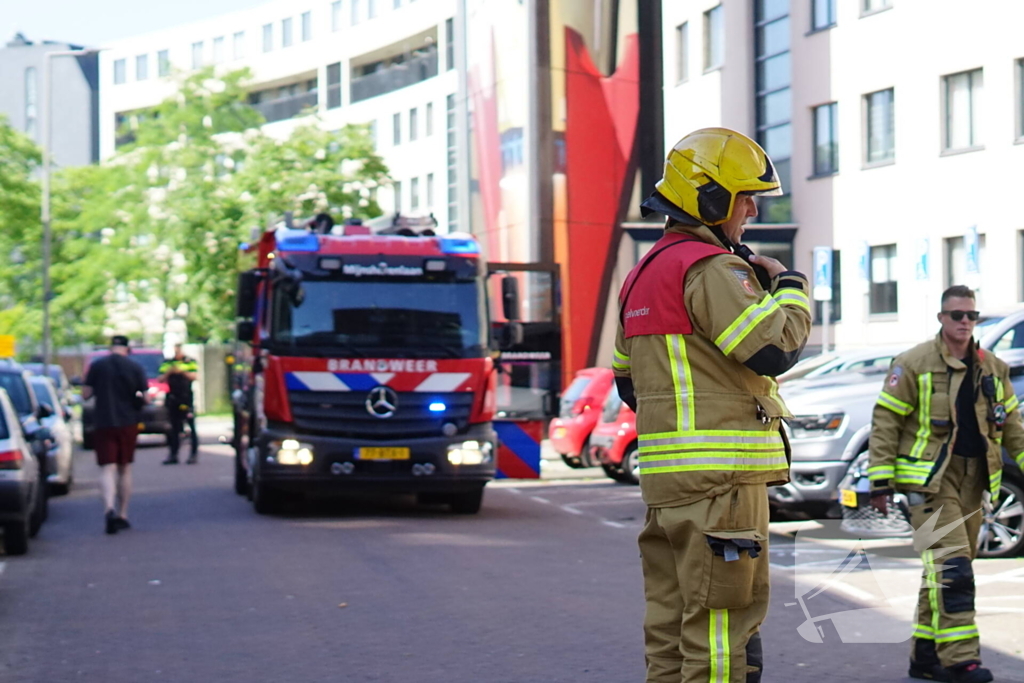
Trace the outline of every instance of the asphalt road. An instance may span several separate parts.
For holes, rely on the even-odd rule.
[[[130,531],[104,536],[92,453],[78,454],[76,487],[69,496],[51,500],[51,517],[25,557],[0,558],[0,682],[83,681],[110,682],[415,681],[419,683],[631,682],[643,680],[642,585],[635,539],[645,511],[636,489],[599,479],[502,482],[489,486],[480,515],[455,516],[443,508],[419,508],[410,499],[318,501],[266,518],[232,492],[229,450],[208,437],[198,466],[160,467],[165,448],[140,449]],[[853,643],[827,620],[819,622],[822,643],[809,643],[796,630],[806,618],[876,605],[872,581],[889,583],[920,571],[912,557],[902,557],[897,545],[872,548],[876,568],[848,574],[811,599],[806,589],[821,581],[831,560],[849,554],[849,540],[824,538],[803,546],[800,533],[816,525],[778,525],[772,540],[773,605],[763,631],[766,653],[765,681],[904,681],[907,644]],[[1024,608],[1024,561],[982,562],[977,572],[994,577],[978,591],[986,660],[1001,680],[1024,680],[1020,618]],[[909,624],[914,604],[891,600],[875,611],[859,612],[869,634],[877,623]]]

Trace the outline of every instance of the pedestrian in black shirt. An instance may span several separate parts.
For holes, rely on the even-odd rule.
[[[168,435],[169,454],[163,465],[178,464],[178,455],[180,447],[180,436],[186,423],[190,427],[191,449],[188,464],[197,463],[198,439],[195,423],[192,383],[197,377],[198,366],[195,360],[184,355],[181,343],[174,346],[174,356],[163,363],[160,368],[160,372],[169,389],[166,399],[170,423]]]
[[[111,355],[92,361],[84,382],[83,398],[95,397],[95,430],[93,438],[98,465],[102,468],[101,475],[101,488],[105,510],[105,532],[112,535],[121,529],[130,528],[127,512],[132,486],[131,469],[137,440],[140,408],[147,402],[148,383],[143,367],[128,358],[129,350],[127,338],[118,334],[111,339]]]

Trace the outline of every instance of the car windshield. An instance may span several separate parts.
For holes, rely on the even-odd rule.
[[[609,423],[616,421],[622,405],[622,401],[618,391],[613,389],[607,397],[603,408],[602,417],[602,422]]]
[[[3,440],[11,438],[11,434],[5,417],[5,414],[2,408],[2,404],[0,404],[0,440]]]
[[[26,383],[21,373],[13,372],[0,372],[0,388],[6,389],[14,409],[21,415],[27,415],[32,413],[32,404]]]
[[[31,385],[39,401],[51,404],[52,409],[53,397],[51,394],[51,384],[44,378],[35,376],[30,379]]]
[[[296,300],[279,291],[274,298],[274,312],[271,336],[275,350],[302,355],[388,355],[396,357],[451,358],[482,357],[486,348],[483,302],[478,282],[364,282],[321,280],[305,280],[301,286],[302,296]]]
[[[48,368],[49,377],[59,386],[62,384],[62,370],[61,366],[51,363]],[[24,368],[34,375],[42,375],[43,369],[43,363],[25,363]]]

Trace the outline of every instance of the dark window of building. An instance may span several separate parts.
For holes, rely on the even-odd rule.
[[[689,51],[688,28],[688,22],[684,23],[676,27],[676,79],[677,83],[682,83],[688,79],[688,57]]]
[[[428,209],[432,209],[434,205],[434,173],[429,173],[426,177],[426,205]]]
[[[445,23],[446,55],[446,59],[445,70],[451,70],[455,68],[455,42],[454,19],[448,18]]]
[[[326,70],[327,82],[327,109],[334,109],[340,107],[342,103],[341,78],[341,62],[328,65]]]
[[[265,24],[263,27],[263,52],[269,52],[273,50],[273,24]]]
[[[777,197],[764,197],[759,200],[760,223],[789,223],[793,221],[790,191],[791,183],[792,131],[792,109],[790,47],[790,18],[788,14],[788,2],[777,0],[755,0],[755,75],[757,139],[774,163],[785,194]]]
[[[975,148],[981,146],[981,104],[983,84],[983,69],[943,76],[944,104],[945,112],[943,124],[944,130],[944,150],[949,151]]]
[[[889,162],[894,160],[894,89],[889,89],[865,95],[866,104],[867,150],[867,156],[866,160],[868,164]]]
[[[193,42],[191,48],[191,53],[192,57],[191,61],[193,69],[201,69],[204,65],[204,45],[203,41]]]
[[[704,70],[706,71],[721,67],[724,62],[724,44],[725,40],[724,11],[721,4],[703,13],[704,27]]]
[[[410,182],[410,210],[415,211],[419,209],[420,202],[419,191],[419,177],[415,178],[412,178]]]
[[[837,116],[837,102],[815,107],[814,112],[814,138],[815,142],[814,155],[814,175],[826,175],[836,173],[838,169],[838,139]]]
[[[898,309],[896,262],[897,248],[895,244],[870,247],[869,268],[870,272],[869,301],[869,314],[883,314],[896,313]]]
[[[393,144],[397,146],[401,144],[401,118],[400,113],[395,113],[393,116]]]
[[[425,107],[425,136],[430,137],[433,133],[433,103],[427,103]]]
[[[144,54],[136,56],[136,80],[140,81],[148,79],[148,55]]]
[[[395,212],[398,213],[402,211],[402,185],[401,181],[394,181],[393,184],[394,208]]]
[[[126,82],[126,60],[122,58],[114,61],[113,65],[114,75],[114,84],[122,84]]]
[[[162,50],[157,53],[158,71],[158,77],[164,77],[170,74],[170,67],[169,50]]]
[[[832,27],[836,25],[836,0],[812,0],[812,14],[813,12],[812,27],[815,30],[820,30]]]
[[[892,0],[862,0],[862,14],[869,14],[893,7],[892,6]]]
[[[418,108],[411,108],[409,114],[409,141],[415,141],[418,137]]]
[[[833,323],[840,322],[842,314],[841,287],[841,263],[839,250],[833,250],[832,255],[832,299],[829,303],[830,308],[829,315],[829,320]],[[823,319],[823,302],[815,301],[814,319],[816,324],[820,324]]]
[[[287,18],[282,20],[282,47],[290,47],[293,43],[293,22],[292,18]]]
[[[332,31],[339,31],[341,28],[341,20],[342,4],[341,0],[335,0],[331,5],[331,23]]]
[[[301,14],[301,40],[305,42],[312,40],[312,21],[311,12],[308,11]]]

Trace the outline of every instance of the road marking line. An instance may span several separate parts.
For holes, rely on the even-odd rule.
[[[561,509],[572,514],[578,515],[582,515],[583,512],[575,508],[568,505],[561,505]]]
[[[626,528],[626,525],[616,522],[609,520],[601,519],[601,523],[607,526],[615,528]]]
[[[508,487],[504,490],[506,490],[515,494],[521,495],[523,493],[520,489],[512,487]]]
[[[0,575],[1,577],[3,573],[5,568],[5,562],[0,562]]]
[[[537,496],[532,496],[531,499],[541,503],[548,504],[552,504],[550,503],[552,502],[547,499]]]

